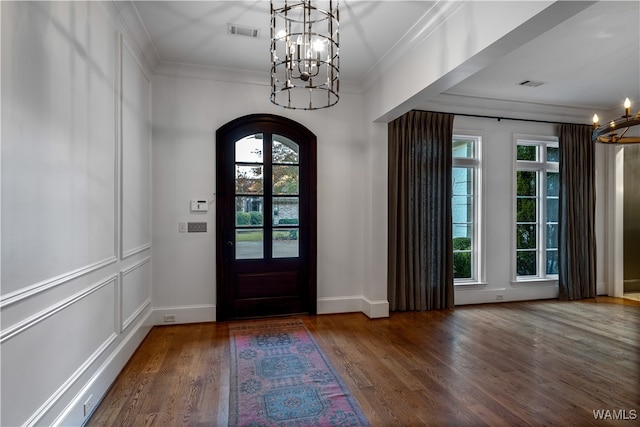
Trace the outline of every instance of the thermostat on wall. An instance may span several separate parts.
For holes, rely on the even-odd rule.
[[[193,212],[207,212],[208,210],[208,201],[206,200],[191,200],[191,204],[190,209]]]

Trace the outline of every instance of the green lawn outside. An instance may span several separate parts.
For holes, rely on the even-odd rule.
[[[258,242],[263,240],[263,232],[259,230],[249,230],[236,233],[236,242]],[[290,230],[284,230],[282,231],[275,231],[274,236],[275,240],[296,240],[291,238]]]

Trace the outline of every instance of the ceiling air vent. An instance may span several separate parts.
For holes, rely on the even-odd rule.
[[[522,86],[533,87],[537,87],[542,85],[546,83],[545,82],[530,80],[525,80],[520,82],[516,85]]]
[[[228,24],[228,34],[241,36],[245,36],[253,38],[259,38],[259,29],[233,24]]]

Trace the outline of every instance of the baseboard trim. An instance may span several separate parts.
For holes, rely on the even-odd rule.
[[[517,285],[520,287],[509,287],[489,289],[465,288],[463,286],[455,288],[455,306],[491,303],[500,303],[518,301],[526,301],[535,300],[554,299],[558,299],[558,288],[556,283],[544,285],[533,285],[529,286],[525,284]]]
[[[371,318],[389,317],[389,308],[388,301],[384,300],[373,301],[363,296],[347,296],[345,297],[332,297],[318,298],[317,303],[317,314],[333,314],[338,313],[361,312]]]
[[[324,314],[361,312],[371,318],[380,318],[389,316],[389,305],[387,300],[371,300],[363,296],[347,296],[345,297],[336,297],[318,298],[317,303],[317,314]],[[216,322],[216,306],[207,304],[205,305],[172,306],[162,307],[155,307],[153,310],[153,325],[184,324],[191,323]],[[165,316],[172,316],[171,320],[166,320]]]
[[[389,302],[386,300],[370,300],[364,296],[362,301],[363,311],[369,318],[384,318],[389,317]]]
[[[189,323],[216,322],[216,306],[211,304],[205,304],[203,305],[173,306],[165,307],[155,307],[153,311],[153,321],[154,325],[184,324]],[[165,316],[173,316],[173,321],[169,321],[165,320]]]

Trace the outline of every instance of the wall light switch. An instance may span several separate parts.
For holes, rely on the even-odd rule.
[[[178,229],[179,233],[186,233],[187,231],[187,223],[185,222],[179,222],[179,227]]]
[[[189,233],[198,232],[207,232],[207,222],[188,222],[187,226],[188,226],[187,230]]]

